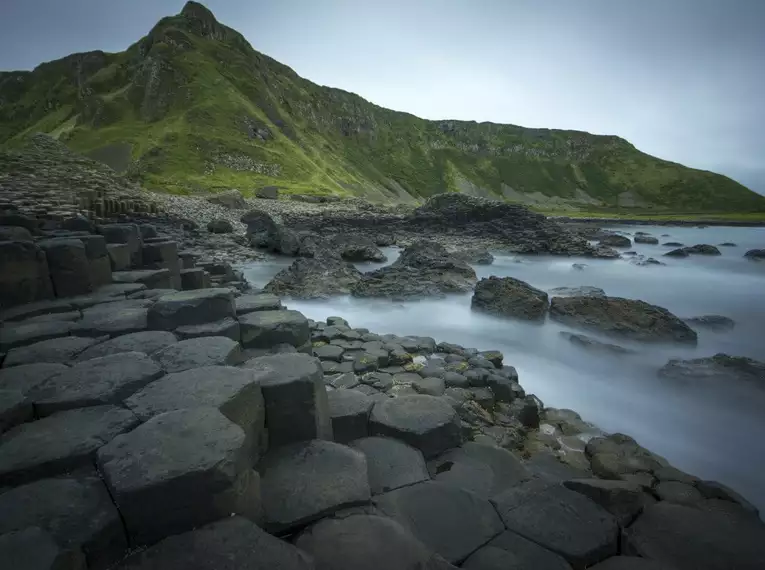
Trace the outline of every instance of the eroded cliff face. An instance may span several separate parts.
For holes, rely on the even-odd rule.
[[[350,92],[315,85],[278,62],[254,50],[240,33],[220,23],[203,5],[190,1],[178,15],[163,18],[147,35],[121,53],[90,52],[39,65],[34,71],[0,73],[0,145],[17,146],[28,134],[45,131],[71,147],[103,161],[150,188],[174,192],[204,191],[235,187],[244,190],[273,185],[295,193],[357,195],[388,201],[409,201],[448,191],[510,200],[552,210],[614,206],[695,211],[756,211],[765,209],[765,199],[726,177],[664,161],[642,153],[622,138],[579,132],[450,120],[428,121],[377,106]]]

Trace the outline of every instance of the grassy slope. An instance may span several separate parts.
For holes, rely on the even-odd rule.
[[[274,184],[301,193],[361,194],[392,198],[404,191],[415,198],[465,188],[465,181],[482,192],[501,197],[505,188],[573,199],[576,187],[614,207],[619,194],[628,192],[657,209],[680,211],[765,211],[765,199],[724,176],[688,168],[643,154],[622,139],[573,131],[530,129],[509,125],[452,121],[426,121],[408,114],[380,108],[351,93],[315,85],[273,60],[253,50],[240,34],[219,24],[202,6],[190,3],[179,16],[163,19],[147,36],[120,54],[79,54],[40,66],[31,73],[0,73],[0,143],[13,145],[33,131],[50,132],[77,150],[91,152],[113,164],[129,164],[129,175],[151,188],[174,192],[231,188],[247,189]]]

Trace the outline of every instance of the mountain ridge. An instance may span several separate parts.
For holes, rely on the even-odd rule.
[[[700,211],[765,211],[765,199],[727,177],[651,157],[620,137],[569,130],[531,128],[488,122],[447,120],[433,121],[380,107],[349,91],[313,84],[279,62],[254,50],[240,33],[220,23],[204,5],[188,2],[179,14],[161,19],[146,36],[119,53],[92,51],[41,64],[32,71],[0,72],[0,146],[16,146],[29,134],[39,131],[51,134],[74,149],[106,163],[149,188],[180,193],[276,185],[288,192],[351,195],[391,201],[416,201],[438,192],[457,191],[555,209],[629,208]]]

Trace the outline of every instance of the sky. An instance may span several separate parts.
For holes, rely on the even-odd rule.
[[[570,129],[622,136],[644,152],[687,165],[724,173],[765,194],[765,0],[206,0],[217,19],[242,33],[254,48],[293,68],[298,74],[317,83],[351,91],[379,105],[427,118],[487,121],[534,127]],[[88,50],[121,51],[147,33],[161,17],[180,12],[184,0],[0,0],[0,70],[30,69],[41,62]]]

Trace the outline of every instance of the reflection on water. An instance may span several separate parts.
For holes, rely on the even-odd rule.
[[[601,260],[503,255],[496,251],[493,266],[475,266],[479,276],[513,276],[544,290],[562,286],[595,286],[604,289],[608,295],[639,299],[665,307],[680,317],[719,313],[736,320],[736,328],[725,333],[699,329],[698,347],[638,345],[617,341],[621,345],[637,349],[637,354],[612,356],[587,352],[560,337],[559,330],[574,330],[550,321],[541,325],[491,317],[470,311],[470,294],[452,296],[446,299],[403,303],[342,297],[326,301],[287,301],[288,305],[319,321],[337,313],[356,327],[366,327],[374,332],[423,335],[480,349],[501,349],[507,363],[517,367],[523,387],[550,406],[571,408],[606,431],[627,433],[649,449],[668,458],[677,467],[706,478],[717,479],[731,485],[763,509],[765,505],[765,402],[765,378],[760,391],[747,385],[703,386],[669,384],[656,377],[655,371],[670,358],[694,358],[722,352],[765,360],[765,264],[744,260],[744,251],[765,246],[765,228],[714,228],[620,227],[613,229],[624,232],[646,231],[664,241],[678,241],[685,244],[735,242],[738,247],[719,247],[723,255],[713,257],[697,256],[681,259],[661,257],[670,247],[636,244],[633,251],[662,260],[667,266],[637,266],[626,260]],[[273,275],[293,260],[277,258],[245,267],[245,273],[254,285],[263,286]],[[385,248],[391,262],[397,254],[395,248]],[[573,262],[587,264],[583,271],[572,268]],[[382,264],[357,264],[364,271]]]

